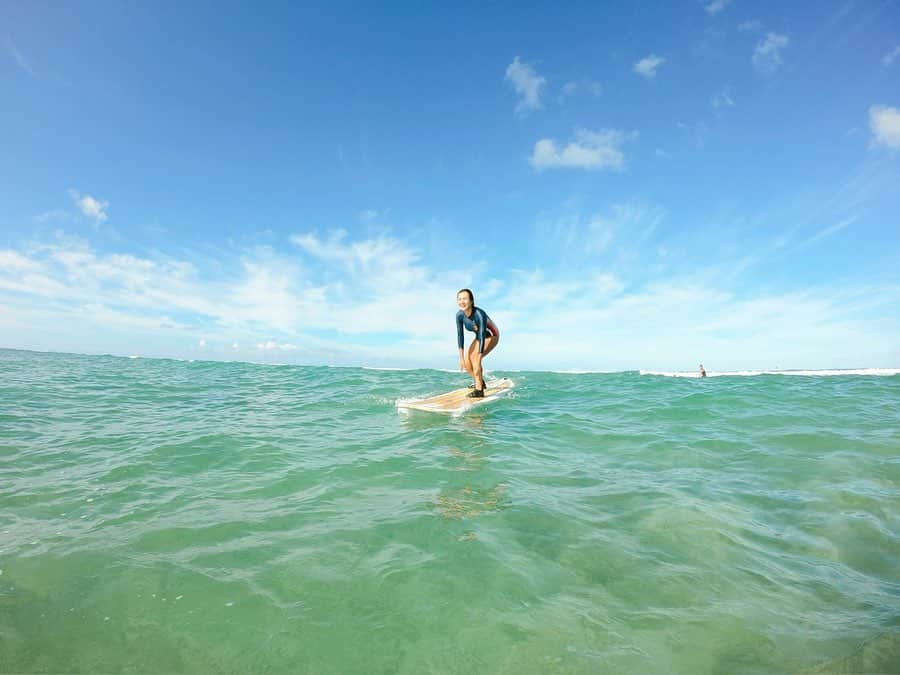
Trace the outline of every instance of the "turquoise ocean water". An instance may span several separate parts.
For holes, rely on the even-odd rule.
[[[497,372],[516,382],[512,395],[455,418],[396,410],[396,399],[436,393],[467,384],[462,375],[432,370],[390,371],[82,356],[0,350],[0,672],[615,673],[900,672],[900,375],[769,374],[691,379],[632,373]]]

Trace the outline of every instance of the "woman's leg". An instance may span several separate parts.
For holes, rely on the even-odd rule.
[[[468,351],[463,353],[462,360],[462,365],[465,370],[469,375],[474,377],[474,370],[471,361],[470,353],[471,351],[471,346]]]
[[[491,336],[485,337],[484,353],[479,353],[478,346],[479,344],[477,339],[473,341],[468,350],[468,361],[472,368],[469,372],[473,377],[476,389],[484,390],[485,386],[483,375],[482,360],[492,351],[499,341],[499,336]]]

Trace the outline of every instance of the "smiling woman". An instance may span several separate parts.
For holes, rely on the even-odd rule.
[[[457,293],[457,303],[460,308],[456,316],[460,369],[465,370],[474,378],[473,392],[468,395],[473,398],[483,398],[485,387],[483,376],[482,360],[499,344],[500,333],[498,327],[488,316],[486,312],[474,305],[474,293],[466,287]],[[470,345],[468,350],[464,350],[464,329],[475,332],[475,338]]]

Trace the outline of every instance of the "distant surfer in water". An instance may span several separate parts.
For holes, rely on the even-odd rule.
[[[484,398],[485,383],[483,377],[482,360],[495,348],[499,341],[500,333],[496,325],[488,316],[485,311],[474,305],[474,296],[471,290],[466,288],[461,290],[457,294],[457,303],[460,308],[456,316],[460,368],[470,374],[474,380],[474,389],[468,396],[472,398]],[[464,348],[464,329],[475,332],[475,338],[466,352]]]
[[[702,364],[700,364],[699,369],[700,373],[700,377],[707,377],[707,374]]]

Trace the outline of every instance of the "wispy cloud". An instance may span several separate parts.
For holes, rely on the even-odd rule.
[[[633,282],[636,277],[645,278],[648,273],[648,252],[656,242],[656,232],[666,217],[666,210],[636,199],[613,204],[609,207],[584,213],[577,203],[567,203],[561,211],[544,213],[536,221],[533,239],[537,242],[544,256],[549,256],[558,262],[561,269],[588,269],[593,265],[602,265],[603,271],[630,277]],[[634,270],[634,261],[641,258],[640,270]]]
[[[738,29],[740,32],[751,33],[755,33],[761,31],[763,26],[761,21],[754,19],[752,20],[747,20],[742,22],[738,25]]]
[[[859,219],[859,215],[854,215],[822,229],[807,241],[806,244],[812,244],[832,235],[842,230],[855,222]]]
[[[834,24],[842,22],[843,20],[857,8],[857,0],[848,0],[835,11],[830,18],[830,23]]]
[[[74,190],[70,190],[70,195],[82,213],[93,220],[97,224],[105,222],[108,218],[106,210],[110,204],[106,201],[97,199],[90,195],[82,195],[78,192]]]
[[[561,100],[575,95],[581,92],[585,92],[595,97],[602,95],[602,85],[596,81],[588,79],[584,79],[580,81],[569,81],[563,86],[562,93],[560,97]]]
[[[110,349],[135,353],[134,344],[153,346],[168,344],[171,354],[180,335],[187,350],[199,350],[199,339],[207,340],[205,354],[234,358],[233,344],[249,345],[239,354],[291,354],[308,362],[345,363],[377,363],[390,359],[421,364],[436,353],[446,353],[446,326],[451,324],[456,288],[472,285],[480,289],[479,298],[490,300],[490,294],[503,286],[497,280],[471,276],[478,262],[439,275],[418,262],[419,253],[401,241],[386,236],[356,240],[341,231],[322,236],[311,233],[295,234],[296,251],[285,255],[264,247],[245,250],[239,257],[209,261],[202,255],[195,262],[158,255],[151,257],[120,253],[100,253],[85,241],[62,235],[49,242],[31,242],[25,248],[0,250],[0,300],[11,312],[0,318],[0,327],[9,327],[21,347],[87,350]],[[53,328],[66,324],[66,337]]]
[[[661,57],[652,54],[635,63],[633,67],[634,72],[648,79],[654,79],[658,68],[665,63],[665,59]]]
[[[0,250],[0,271],[4,271],[11,273],[20,274],[30,272],[38,272],[41,268],[40,264],[30,258],[14,250]]]
[[[348,241],[348,234],[344,229],[332,230],[326,237],[321,237],[318,233],[310,232],[290,236],[290,241],[315,259],[338,265],[343,273],[365,285],[386,285],[402,288],[424,281],[426,270],[418,264],[418,254],[397,240],[387,236],[355,241]]]
[[[890,67],[900,54],[900,44],[892,50],[888,52],[882,57],[881,62],[884,67]]]
[[[539,170],[554,168],[610,169],[620,169],[624,164],[624,156],[621,147],[624,143],[636,137],[636,132],[629,133],[621,130],[609,129],[596,132],[585,130],[577,130],[575,140],[560,148],[553,139],[542,139],[535,144],[530,162],[533,167]]]
[[[893,149],[900,149],[900,109],[886,106],[877,105],[869,107],[869,125],[873,135],[873,143]]]
[[[304,234],[297,234],[295,243],[306,262],[268,250],[246,250],[238,260],[217,260],[216,268],[229,274],[206,274],[190,260],[98,252],[85,242],[67,239],[0,251],[0,332],[17,336],[15,345],[84,351],[161,352],[177,356],[202,351],[206,358],[292,359],[299,362],[453,366],[456,348],[452,322],[454,290],[473,281],[455,271],[443,275],[422,265],[417,251],[398,239],[355,240],[348,236]],[[494,368],[675,368],[701,361],[718,369],[752,367],[820,367],[858,365],[854,357],[863,345],[872,366],[889,363],[899,329],[896,319],[900,288],[821,287],[787,294],[732,293],[719,271],[694,260],[689,273],[639,279],[634,270],[644,259],[617,270],[597,263],[580,267],[577,274],[563,267],[512,271],[502,279],[483,278],[474,284],[479,301],[511,337],[491,360]],[[598,251],[613,250],[625,236],[634,244],[654,231],[663,216],[659,210],[627,202],[606,213],[579,220],[579,237],[593,237]],[[361,274],[323,282],[311,263],[342,270],[356,267]],[[534,306],[553,306],[553,322],[534,322]],[[821,239],[851,224],[842,221],[820,232]],[[390,273],[390,264],[412,269]],[[392,262],[379,267],[380,256]],[[64,334],[52,327],[66,325]]]
[[[722,108],[735,106],[730,94],[729,87],[725,86],[718,92],[711,97],[710,103],[713,108],[718,110]]]
[[[788,36],[772,32],[768,32],[766,36],[757,43],[752,58],[752,62],[754,67],[760,74],[767,75],[773,74],[783,64],[782,51],[789,43]]]
[[[94,304],[139,314],[149,311],[160,310],[223,318],[230,312],[218,302],[207,300],[196,280],[194,267],[188,263],[163,258],[155,260],[123,254],[100,255],[85,242],[63,237],[52,243],[32,245],[26,254],[7,251],[0,259],[11,260],[6,256],[17,255],[16,265],[0,265],[0,287],[18,294],[74,306]],[[24,254],[27,261],[27,269],[21,259]]]
[[[543,77],[538,75],[531,66],[520,61],[517,55],[514,60],[506,69],[505,78],[512,86],[519,98],[515,110],[517,115],[525,115],[541,107],[540,97],[547,80]]]
[[[47,315],[45,326],[63,323],[71,326],[88,320],[107,324],[105,331],[144,329],[175,333],[225,334],[220,343],[266,344],[273,339],[283,352],[286,344],[298,344],[275,336],[302,336],[304,345],[330,343],[317,335],[321,333],[367,335],[399,331],[409,336],[434,334],[441,322],[436,318],[443,304],[453,305],[453,290],[471,280],[453,276],[437,284],[428,271],[414,264],[414,254],[403,245],[386,240],[339,241],[302,236],[297,239],[331,267],[339,267],[341,274],[324,284],[295,259],[264,248],[245,251],[238,260],[217,260],[215,276],[208,276],[191,262],[160,256],[149,258],[120,253],[101,254],[84,241],[65,237],[49,243],[30,244],[27,250],[0,250],[0,298],[18,306],[17,314],[33,317],[37,311]],[[422,321],[411,327],[386,307],[405,307]],[[221,269],[229,270],[223,279]],[[142,341],[153,344],[153,337]],[[260,332],[267,338],[259,342]]]
[[[256,346],[257,350],[264,351],[271,351],[275,350],[286,351],[294,351],[298,349],[297,345],[290,343],[282,343],[280,344],[273,340],[267,340],[267,341],[258,343]]]
[[[710,16],[714,16],[722,12],[726,7],[729,4],[730,0],[713,0],[704,5],[705,10]]]
[[[18,49],[9,36],[4,39],[4,44],[6,48],[19,68],[28,74],[33,77],[37,77],[37,74],[30,63]]]
[[[60,209],[53,209],[38,214],[33,217],[36,223],[64,222],[71,219],[71,213],[72,212]]]
[[[897,340],[891,333],[899,324],[868,318],[895,306],[900,300],[900,288],[881,287],[876,297],[871,288],[822,288],[787,294],[736,295],[710,277],[705,284],[677,276],[628,290],[612,279],[609,293],[595,292],[596,278],[562,284],[538,270],[515,278],[513,288],[527,288],[555,309],[552,325],[534,325],[532,307],[517,305],[515,296],[497,298],[498,306],[512,309],[500,315],[503,327],[521,338],[505,345],[503,358],[523,362],[541,354],[538,367],[577,368],[634,368],[636,364],[651,364],[666,368],[695,366],[694,362],[715,363],[717,369],[792,367],[840,367],[859,362],[860,345],[866,345],[866,366],[891,363]],[[601,357],[594,345],[603,345]]]

